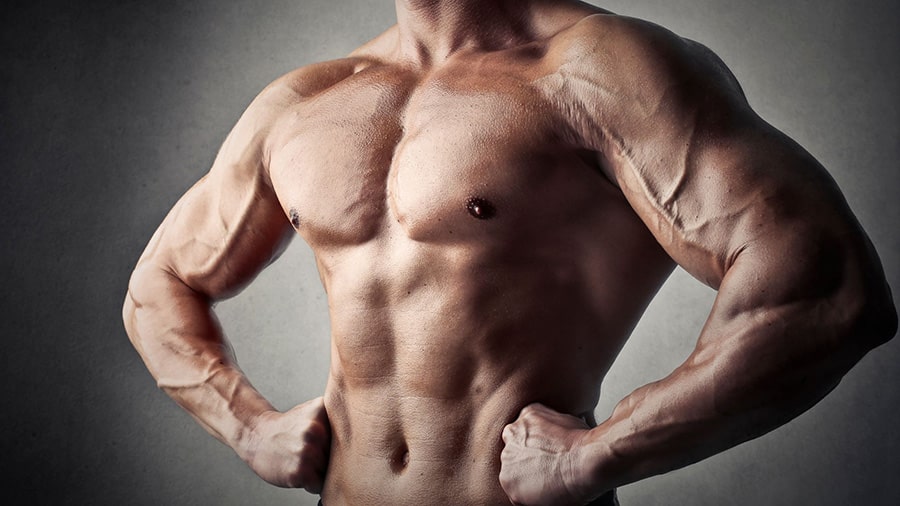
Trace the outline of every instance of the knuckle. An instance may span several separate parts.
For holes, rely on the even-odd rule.
[[[506,435],[504,441],[509,444],[517,442],[522,440],[523,436],[527,433],[528,429],[526,425],[521,422],[516,422],[516,423],[508,425],[506,431],[505,429]]]
[[[311,425],[308,429],[303,432],[302,438],[303,442],[308,444],[315,443],[321,440],[321,434],[316,429],[316,425]]]
[[[504,491],[509,492],[512,488],[513,482],[513,478],[510,472],[506,470],[501,469],[499,476],[499,480],[501,487]]]
[[[539,417],[543,414],[542,406],[538,404],[531,404],[523,408],[521,416],[524,419],[533,419]]]
[[[314,448],[312,445],[304,444],[300,449],[298,453],[299,461],[301,465],[306,462],[310,460],[313,456],[314,452]]]
[[[304,466],[300,468],[300,474],[302,478],[302,486],[307,489],[315,489],[317,486],[316,471],[309,466]]]
[[[287,486],[291,488],[299,488],[303,486],[302,472],[301,467],[297,466],[287,473],[286,479],[287,481]]]
[[[329,438],[329,432],[326,427],[326,426],[316,420],[310,422],[303,434],[303,442],[311,444],[322,444]]]

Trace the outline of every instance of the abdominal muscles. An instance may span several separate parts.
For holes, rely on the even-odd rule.
[[[439,268],[429,261],[432,283],[417,275],[410,286],[392,286],[384,290],[372,288],[361,296],[359,288],[345,298],[338,279],[330,282],[333,339],[331,373],[326,394],[326,406],[332,428],[332,448],[323,502],[330,506],[376,504],[510,504],[499,484],[499,460],[502,430],[528,403],[541,402],[570,415],[591,414],[599,393],[600,382],[627,332],[623,325],[607,321],[587,304],[576,276],[540,276],[513,261],[480,273],[478,263],[467,262],[466,269],[453,268],[452,261]],[[347,286],[360,286],[358,280],[348,280]]]

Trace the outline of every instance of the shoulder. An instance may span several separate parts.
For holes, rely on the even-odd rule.
[[[299,104],[353,74],[361,62],[357,59],[348,58],[305,66],[287,73],[271,82],[248,105],[224,140],[216,156],[211,173],[253,178],[261,176],[268,179],[268,168],[274,143],[279,139],[284,125]]]
[[[630,144],[677,127],[688,133],[691,122],[702,117],[715,122],[714,117],[749,117],[750,110],[739,84],[731,72],[717,55],[701,44],[679,36],[667,29],[648,21],[611,14],[597,14],[586,17],[556,37],[547,55],[551,60],[552,73],[544,80],[547,94],[561,103],[562,110],[571,111],[570,118],[579,138],[591,148],[600,149],[601,144],[612,139]]]
[[[709,50],[697,43],[681,37],[666,28],[648,21],[614,14],[601,13],[587,16],[556,36],[554,48],[562,62],[570,65],[582,63],[589,64],[605,63],[616,68],[627,66],[637,66],[633,70],[664,70],[696,59]]]
[[[627,95],[646,93],[653,94],[678,86],[690,85],[691,89],[709,91],[716,88],[730,94],[742,95],[736,80],[728,68],[716,54],[704,45],[680,36],[661,26],[645,20],[612,14],[596,14],[586,17],[558,35],[553,46],[555,62],[560,73],[580,78]]]
[[[247,107],[226,140],[226,144],[254,145],[266,151],[268,142],[279,129],[280,125],[296,111],[298,105],[312,99],[365,68],[373,64],[369,59],[358,57],[349,57],[304,66],[291,71],[277,78],[260,91]]]
[[[263,89],[250,105],[250,109],[259,109],[262,111],[275,112],[292,103],[296,103],[315,96],[372,64],[369,59],[358,57],[349,57],[341,59],[321,62],[301,67],[285,74],[276,79]]]
[[[248,111],[264,114],[272,115],[289,108],[291,104],[296,104],[317,96],[358,73],[369,68],[384,65],[392,45],[396,38],[396,27],[393,27],[354,51],[344,58],[309,64],[291,71],[276,79],[263,89],[249,107]]]

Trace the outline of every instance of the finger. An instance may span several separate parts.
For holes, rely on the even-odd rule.
[[[520,418],[528,414],[541,410],[541,408],[545,408],[545,406],[539,403],[535,402],[527,405],[523,407],[519,414]]]
[[[319,448],[305,447],[300,455],[300,461],[298,462],[297,475],[300,480],[303,488],[314,493],[321,490],[327,470],[327,458]]]
[[[324,486],[326,473],[324,469],[316,474],[316,483],[318,484],[312,487],[315,491],[314,494],[320,494]]]
[[[303,442],[310,444],[323,445],[329,440],[330,433],[324,425],[315,421],[312,421],[307,429],[303,434]]]
[[[316,414],[315,418],[322,423],[327,427],[331,425],[330,424],[323,396],[312,400],[312,407],[316,410]]]
[[[300,465],[305,468],[310,468],[316,470],[322,469],[324,467],[326,459],[321,450],[314,446],[306,445],[300,453]]]
[[[501,469],[498,478],[501,488],[507,495],[508,498],[512,488],[512,483],[513,481],[509,471],[503,466],[501,461]]]
[[[516,435],[516,428],[514,424],[509,424],[504,427],[501,433],[501,438],[505,444],[508,444],[514,440]]]
[[[319,494],[322,490],[324,482],[323,473],[310,467],[301,468],[301,475],[303,482],[303,488],[313,494]]]

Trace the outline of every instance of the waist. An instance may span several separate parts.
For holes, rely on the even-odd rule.
[[[502,428],[516,419],[521,408],[532,402],[542,402],[561,411],[582,416],[591,423],[596,399],[574,403],[576,388],[562,389],[559,395],[524,384],[520,378],[514,375],[506,378],[478,379],[468,391],[451,397],[435,397],[412,395],[404,388],[398,387],[396,378],[386,379],[383,385],[364,389],[348,388],[333,375],[326,392],[325,403],[332,429],[331,453],[323,496],[327,504],[337,506],[344,504],[510,504],[499,483]]]
[[[599,497],[590,502],[587,506],[620,506],[617,496],[616,490],[610,490]],[[324,506],[324,502],[320,499],[317,506]],[[333,505],[329,501],[329,506]],[[427,504],[431,504],[429,501]]]

